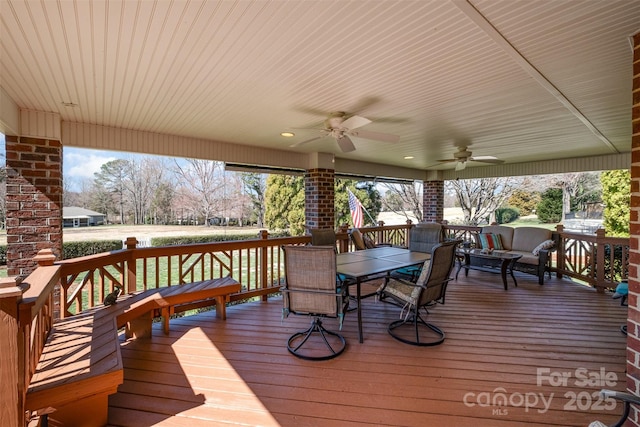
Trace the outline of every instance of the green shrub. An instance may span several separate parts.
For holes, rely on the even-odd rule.
[[[520,215],[527,216],[533,214],[538,204],[541,200],[540,193],[536,192],[530,192],[523,190],[517,190],[508,198],[508,205],[515,208],[519,210]]]
[[[0,265],[6,265],[7,263],[7,246],[5,245],[0,245]]]
[[[103,240],[101,241],[81,241],[67,242],[63,243],[63,255],[62,259],[68,259],[86,256],[104,252],[108,252],[122,249],[123,245],[122,240]]]
[[[557,223],[562,220],[563,200],[563,194],[562,189],[556,188],[550,188],[543,193],[541,200],[537,207],[537,215],[539,220],[543,223]]]
[[[495,214],[496,220],[498,224],[506,224],[514,221],[519,218],[520,214],[519,210],[517,208],[509,207],[501,208],[496,209]]]

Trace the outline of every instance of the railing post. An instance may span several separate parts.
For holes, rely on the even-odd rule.
[[[339,248],[339,252],[341,253],[348,252],[349,250],[349,239],[348,237],[345,239],[340,238],[338,242]],[[338,234],[342,235],[343,234],[347,234],[348,236],[348,228],[349,228],[348,224],[344,224],[338,227]]]
[[[137,265],[136,260],[134,256],[134,251],[137,247],[138,240],[134,237],[128,237],[125,241],[126,249],[131,251],[130,252],[126,267],[127,275],[126,280],[124,285],[126,289],[126,293],[132,293],[136,291],[137,283]]]
[[[605,229],[600,228],[596,230],[596,289],[598,293],[603,293],[606,286],[605,279],[605,244],[603,241],[605,237]]]
[[[260,249],[260,285],[262,289],[268,288],[268,252],[269,248],[264,244]],[[260,239],[264,240],[268,240],[269,234],[267,230],[260,230],[259,235]],[[265,303],[268,299],[268,295],[262,295],[261,300]]]
[[[25,377],[27,356],[25,352],[29,346],[25,345],[25,337],[19,325],[19,304],[22,299],[22,295],[26,288],[19,286],[22,280],[14,278],[0,279],[0,350],[0,382],[6,386],[0,387],[0,426],[22,426],[26,424],[24,412],[24,404],[26,393]],[[18,387],[7,386],[13,384]]]
[[[556,252],[556,277],[561,279],[563,276],[562,271],[566,270],[565,269],[565,243],[564,238],[562,233],[563,233],[564,228],[562,224],[558,224],[556,227],[556,231],[558,234],[558,243],[557,241],[558,246]]]
[[[63,289],[62,283],[58,282],[53,291],[53,308],[52,319],[60,319],[68,316],[67,312],[66,299],[67,296]],[[37,263],[38,267],[52,266],[57,258],[52,249],[40,249],[37,254],[32,259]]]
[[[413,225],[411,220],[407,220],[406,225],[407,223],[407,226],[405,232],[405,244],[408,249],[410,247],[411,237],[410,239],[411,231]]]
[[[385,231],[386,230],[382,229],[376,232],[376,243],[382,243],[389,242],[389,240],[387,236],[385,236]],[[380,227],[384,227],[384,221],[378,221],[377,226]]]

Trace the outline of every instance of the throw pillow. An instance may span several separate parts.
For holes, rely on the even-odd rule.
[[[363,234],[363,238],[365,246],[367,249],[371,249],[376,247],[376,246],[372,239],[368,236]]]
[[[540,250],[552,248],[555,244],[556,243],[552,240],[545,240],[533,249],[532,254],[538,257]]]
[[[362,250],[367,249],[366,245],[364,241],[362,233],[356,228],[354,228],[351,233],[351,237],[355,246],[356,250]]]
[[[480,233],[479,238],[482,249],[491,249],[502,250],[503,248],[501,238],[499,234],[485,233]]]

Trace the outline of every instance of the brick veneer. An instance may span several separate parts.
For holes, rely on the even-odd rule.
[[[12,136],[6,136],[7,192],[6,196],[7,258],[8,276],[29,274],[38,265],[32,259],[40,249],[51,249],[59,259],[62,252],[62,147],[60,141]]]
[[[423,222],[436,222],[441,223],[444,219],[444,181],[424,181],[423,188]]]
[[[639,304],[640,286],[639,270],[640,260],[640,220],[639,216],[640,206],[640,32],[634,36],[633,84],[632,129],[631,201],[630,226],[629,292],[628,312],[627,365],[627,388],[636,395],[640,395],[640,308]],[[634,425],[639,426],[638,408],[634,408],[630,418]]]
[[[335,212],[334,214],[335,174],[333,169],[308,169],[305,174],[305,210],[306,226],[308,229],[325,228],[335,228],[334,224]]]

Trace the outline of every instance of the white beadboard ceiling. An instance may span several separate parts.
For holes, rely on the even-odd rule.
[[[627,153],[631,150],[632,52],[629,36],[640,30],[640,0],[485,0],[379,1],[313,0],[276,1],[256,0],[194,1],[0,0],[0,85],[20,108],[59,114],[63,121],[223,142],[303,153],[319,152],[334,153],[337,158],[425,170],[454,168],[454,164],[438,165],[436,160],[451,157],[458,146],[468,146],[475,156],[495,155],[508,164]],[[320,127],[323,119],[334,110],[371,118],[372,123],[360,129],[399,135],[401,141],[396,144],[353,138],[357,150],[342,154],[334,140],[326,138],[291,149],[290,144],[320,135],[317,131],[296,128]],[[297,133],[291,140],[278,135],[287,129]]]

